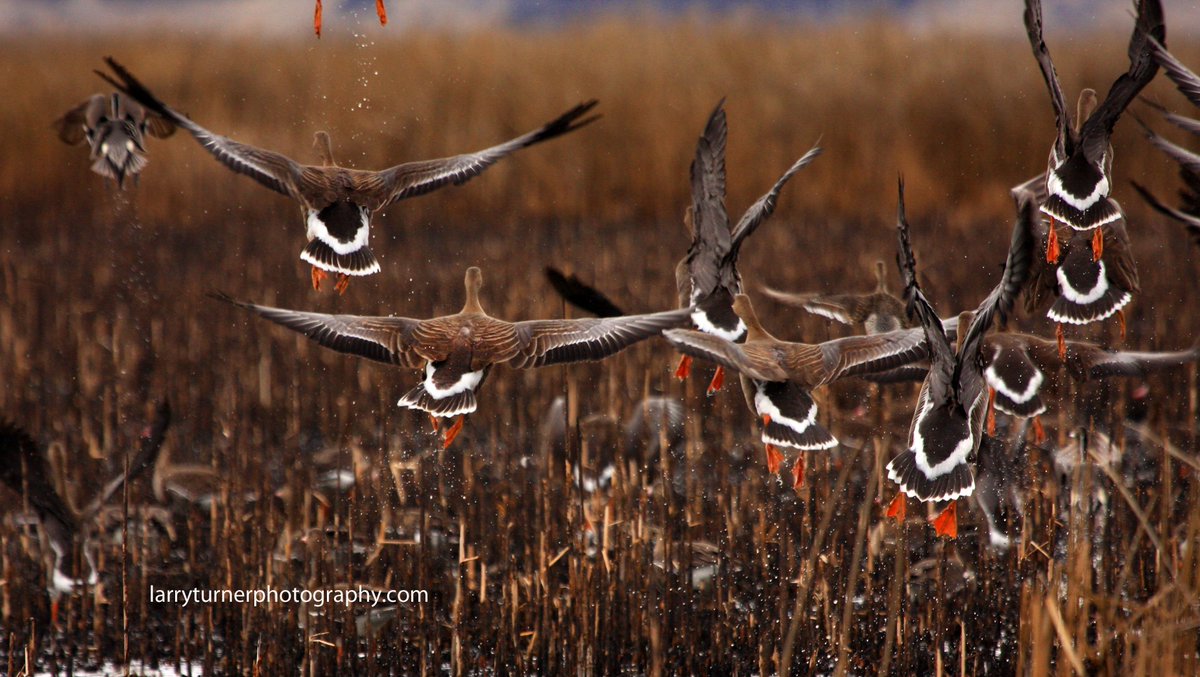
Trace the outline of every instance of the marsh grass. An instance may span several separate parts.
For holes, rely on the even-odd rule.
[[[171,534],[136,515],[153,500],[146,480],[134,485],[124,550],[112,532],[101,539],[107,603],[85,594],[66,600],[63,629],[51,630],[32,532],[9,523],[0,531],[3,673],[24,669],[26,653],[53,672],[109,658],[201,666],[206,673],[453,672],[853,673],[932,674],[1193,674],[1199,671],[1195,368],[1151,377],[1147,426],[1163,443],[1143,445],[1113,476],[1088,465],[1061,482],[1046,453],[1031,449],[1014,470],[1026,511],[1008,527],[1019,543],[1004,553],[988,550],[981,513],[964,502],[960,539],[938,541],[913,505],[902,529],[882,518],[894,490],[879,471],[903,441],[915,393],[843,384],[822,393],[823,415],[844,447],[808,458],[808,483],[797,493],[765,475],[761,446],[736,388],[705,399],[703,368],[683,387],[669,377],[676,357],[655,341],[602,364],[524,372],[495,369],[458,443],[440,452],[426,420],[393,405],[417,375],[344,357],[204,297],[213,288],[260,302],[310,310],[426,316],[458,310],[465,266],[483,267],[485,309],[511,320],[568,313],[541,279],[541,266],[556,263],[598,283],[632,311],[673,306],[672,266],[687,246],[679,218],[687,199],[687,169],[696,135],[717,99],[729,97],[729,210],[736,215],[818,138],[827,153],[787,187],[776,216],[743,251],[747,284],[821,290],[869,288],[870,263],[894,256],[895,175],[905,174],[919,262],[939,308],[974,306],[994,282],[1012,214],[1007,189],[1042,169],[1054,129],[1043,86],[1024,42],[987,37],[902,35],[881,24],[825,29],[697,22],[635,24],[614,20],[555,32],[413,35],[365,48],[346,41],[245,44],[151,39],[1,45],[0,178],[0,411],[67,451],[61,483],[80,500],[123,462],[158,398],[169,398],[177,415],[168,437],[174,456],[212,465],[225,482],[211,507],[171,505]],[[48,122],[101,85],[89,71],[112,53],[169,102],[217,132],[312,161],[311,132],[328,128],[340,162],[370,168],[482,147],[537,126],[583,98],[600,98],[603,121],[505,161],[468,185],[394,205],[378,223],[374,241],[384,272],[352,284],[345,298],[309,290],[298,210],[289,202],[218,166],[188,137],[149,141],[151,163],[137,189],[116,195],[87,170],[84,150],[60,145]],[[1128,348],[1181,349],[1200,331],[1191,307],[1196,257],[1180,230],[1151,217],[1126,186],[1130,176],[1170,193],[1173,170],[1123,121],[1115,138],[1118,197],[1129,211],[1144,290],[1129,312]],[[570,430],[590,412],[626,418],[645,392],[687,401],[687,458],[641,468],[629,450],[606,499],[583,496],[569,473],[569,459],[602,453],[588,437],[555,449],[537,437],[552,398],[566,395]],[[376,636],[360,633],[346,609],[223,605],[187,609],[150,603],[148,587],[326,587],[355,584],[430,591],[430,604],[402,606]],[[1067,90],[1106,86],[1123,66],[1125,37],[1103,36],[1054,49]],[[1051,440],[1064,443],[1089,398],[1119,430],[1132,383],[1063,393]],[[770,328],[783,337],[822,340],[842,331],[784,308],[768,307]],[[322,452],[360,477],[354,492],[315,497],[315,458]],[[690,585],[703,542],[714,545],[720,571],[706,588]],[[1150,94],[1179,108],[1182,100],[1160,81]],[[1021,327],[1048,334],[1048,322],[1023,317]],[[665,488],[682,463],[683,493]]]

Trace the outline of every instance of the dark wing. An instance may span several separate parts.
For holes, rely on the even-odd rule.
[[[1113,129],[1122,112],[1146,85],[1153,79],[1159,68],[1155,55],[1153,40],[1161,44],[1166,36],[1160,0],[1140,0],[1136,24],[1129,45],[1128,54],[1130,61],[1129,69],[1114,82],[1105,98],[1084,123],[1080,131],[1080,142],[1087,158],[1095,162],[1106,153]]]
[[[811,313],[846,324],[854,324],[862,322],[866,316],[868,299],[871,295],[854,294],[790,293],[763,287],[764,294],[782,304],[801,308]]]
[[[915,316],[919,319],[926,337],[927,347],[931,361],[930,374],[926,384],[932,384],[931,397],[938,402],[944,401],[949,394],[956,361],[955,353],[947,337],[940,318],[920,289],[915,270],[916,265],[909,238],[909,226],[905,214],[903,181],[900,179],[897,224],[899,247],[897,259],[902,279],[905,285],[904,296],[907,306],[907,313],[911,320]]]
[[[30,506],[36,510],[40,519],[45,520],[47,514],[74,528],[77,520],[50,481],[49,471],[43,451],[27,432],[14,424],[0,420],[0,480],[18,495],[26,496]]]
[[[755,380],[773,382],[782,382],[788,380],[788,372],[777,363],[759,359],[754,359],[743,350],[742,346],[713,335],[693,330],[673,329],[664,332],[664,336],[679,352],[715,363],[740,373]]]
[[[129,97],[118,94],[118,117],[129,119],[143,131],[148,132],[157,138],[166,138],[174,134],[177,128],[172,122],[156,114],[149,113],[145,108]]]
[[[1026,0],[1024,16],[1024,21],[1033,53],[1039,65],[1043,77],[1047,85],[1055,115],[1058,132],[1058,139],[1056,144],[1063,158],[1069,150],[1063,146],[1070,137],[1069,129],[1070,125],[1069,115],[1066,103],[1056,71],[1044,40],[1041,4],[1040,0]]]
[[[439,159],[405,163],[377,172],[367,173],[359,189],[370,195],[377,201],[375,209],[399,200],[424,194],[449,184],[461,184],[478,175],[502,158],[519,150],[576,130],[598,119],[598,115],[580,119],[597,105],[597,100],[591,100],[576,106],[552,121],[533,131],[498,145],[480,151]]]
[[[1140,282],[1126,227],[1127,222],[1123,211],[1117,203],[1117,208],[1121,215],[1119,219],[1103,226],[1105,246],[1102,259],[1106,264],[1106,273],[1110,280],[1120,288],[1128,292],[1136,294],[1140,291]]]
[[[102,94],[95,94],[66,112],[51,125],[62,141],[70,145],[76,145],[84,141],[87,129],[93,129],[98,120],[105,115],[106,96]]]
[[[1179,90],[1193,105],[1200,107],[1200,76],[1189,69],[1177,59],[1157,40],[1150,38],[1150,46],[1155,58],[1164,70],[1168,78],[1174,82]]]
[[[171,414],[169,402],[165,400],[157,406],[155,418],[150,428],[148,436],[142,439],[142,444],[137,454],[130,460],[128,469],[122,468],[118,475],[109,481],[93,499],[82,512],[83,520],[87,519],[107,503],[113,495],[126,484],[133,481],[148,469],[155,465],[165,437]]]
[[[731,249],[730,258],[736,260],[737,254],[742,242],[748,237],[767,219],[773,214],[779,194],[788,181],[800,170],[809,164],[823,152],[819,146],[814,146],[792,165],[775,183],[771,189],[748,208],[731,232]]]
[[[998,314],[1003,322],[1011,310],[1029,274],[1034,255],[1034,223],[1040,220],[1036,206],[1031,199],[1021,199],[1001,280],[977,309],[971,324],[964,335],[959,353],[960,383],[981,381],[979,352],[983,339]],[[973,398],[972,392],[964,388],[968,398]]]
[[[265,306],[239,301],[220,293],[212,293],[211,297],[245,308],[269,320],[299,333],[332,350],[390,364],[418,368],[423,364],[425,358],[418,354],[414,334],[422,323],[418,320],[400,317],[337,315],[297,311]]]
[[[515,368],[528,368],[582,361],[590,361],[604,359],[642,340],[660,334],[663,330],[689,325],[692,307],[651,314],[615,317],[528,321],[513,323],[519,345],[516,354],[508,363]]]
[[[547,279],[556,292],[568,303],[577,308],[598,317],[614,317],[626,314],[601,292],[583,282],[575,275],[565,275],[554,267],[548,267],[544,268]]]
[[[694,158],[690,167],[693,239],[685,259],[686,269],[691,285],[691,295],[687,302],[692,305],[702,300],[717,289],[721,282],[722,265],[731,249],[731,236],[725,202],[726,183],[725,162],[725,150],[727,134],[727,122],[722,99],[710,116],[702,136],[698,139]]]
[[[1139,119],[1137,121],[1142,127],[1147,139],[1155,146],[1175,162],[1180,165],[1181,169],[1200,176],[1200,155],[1192,152],[1158,135]]]
[[[835,379],[887,371],[910,364],[928,357],[927,341],[924,328],[913,328],[866,336],[855,336],[827,341],[819,344],[823,377],[820,383],[826,383]],[[790,360],[786,363],[792,367]]]
[[[152,93],[126,69],[109,56],[105,60],[121,82],[102,72],[96,71],[98,75],[143,106],[150,112],[190,132],[204,148],[229,169],[249,177],[270,189],[298,200],[302,199],[297,188],[304,167],[282,154],[237,142],[209,131],[167,106]]]
[[[1136,182],[1131,182],[1133,186],[1151,207],[1163,214],[1182,223],[1187,227],[1193,238],[1200,238],[1200,218],[1177,209],[1167,206],[1159,200],[1143,186]]]

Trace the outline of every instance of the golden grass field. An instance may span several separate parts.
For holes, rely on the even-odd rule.
[[[673,267],[688,245],[681,221],[694,142],[717,99],[728,97],[728,209],[736,216],[818,138],[826,153],[787,186],[775,216],[744,248],[740,267],[750,289],[869,290],[873,260],[894,261],[895,177],[905,175],[914,241],[927,292],[943,313],[974,306],[995,282],[1013,215],[1008,188],[1043,170],[1055,128],[1046,92],[1024,40],[902,33],[881,22],[835,28],[724,22],[608,20],[584,27],[444,35],[402,34],[370,47],[336,40],[263,43],[156,38],[5,41],[0,56],[0,344],[0,413],[66,451],[62,485],[81,502],[122,463],[158,399],[168,398],[175,413],[167,444],[172,456],[212,465],[223,485],[211,508],[170,503],[170,532],[136,517],[139,506],[158,505],[145,478],[131,486],[129,528],[101,538],[106,602],[89,593],[64,599],[63,628],[51,629],[33,532],[8,519],[0,530],[0,673],[138,659],[165,667],[185,662],[206,673],[454,673],[1061,674],[1182,675],[1200,672],[1197,540],[1200,536],[1195,367],[1151,377],[1147,426],[1163,441],[1115,466],[1123,481],[1087,465],[1060,482],[1048,454],[1032,448],[1011,471],[1026,503],[1009,532],[1020,541],[1005,553],[989,549],[979,510],[964,500],[958,540],[938,540],[913,505],[902,528],[882,516],[895,490],[879,473],[905,435],[916,391],[848,384],[824,391],[823,416],[845,445],[808,458],[808,479],[799,493],[767,476],[756,429],[735,386],[708,400],[704,368],[683,386],[670,377],[676,358],[661,340],[644,343],[602,364],[521,372],[496,368],[456,445],[442,452],[424,417],[394,405],[419,375],[336,354],[204,295],[213,289],[261,303],[308,310],[421,317],[458,311],[466,266],[484,269],[483,307],[508,320],[569,313],[542,279],[542,266],[556,264],[596,283],[634,312],[674,305]],[[221,167],[188,136],[149,140],[150,163],[138,187],[119,195],[88,170],[86,149],[62,146],[49,123],[102,84],[91,72],[111,53],[167,102],[216,132],[313,162],[312,132],[330,130],[339,162],[364,169],[482,148],[530,129],[585,98],[599,98],[600,122],[506,160],[466,185],[393,205],[375,227],[382,274],[353,281],[345,297],[310,290],[300,214],[292,203]],[[1115,196],[1127,210],[1142,278],[1123,347],[1184,349],[1200,332],[1193,306],[1198,253],[1178,226],[1151,215],[1127,184],[1133,177],[1173,199],[1174,167],[1144,141],[1127,115],[1115,134]],[[626,420],[643,392],[686,401],[687,455],[646,469],[629,450],[609,496],[583,497],[567,461],[613,451],[586,434],[555,450],[538,440],[550,401],[566,395],[570,426],[598,411]],[[375,634],[359,633],[352,610],[227,604],[184,608],[151,604],[148,587],[328,587],[357,584],[429,591],[429,603],[404,606]],[[1125,66],[1126,35],[1049,36],[1069,99],[1084,85],[1104,90]],[[1093,424],[1116,423],[1137,380],[1067,393],[1047,420],[1053,441],[1064,443],[1088,397],[1105,397]],[[770,330],[787,339],[825,340],[843,329],[760,300]],[[314,498],[314,456],[331,449],[335,462],[359,475],[355,491]],[[722,565],[711,584],[694,588],[689,571],[702,552]],[[1186,114],[1185,101],[1160,79],[1147,93]],[[1048,319],[1020,317],[1019,327],[1049,335]],[[676,466],[684,468],[682,493],[667,488]],[[1165,130],[1150,108],[1134,104],[1136,114]],[[1195,68],[1200,49],[1174,47]],[[1094,334],[1118,341],[1112,326]]]

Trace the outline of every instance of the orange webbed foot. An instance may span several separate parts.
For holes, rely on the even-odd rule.
[[[678,366],[673,375],[679,380],[684,380],[689,376],[693,359],[689,356],[686,355],[681,358]]]
[[[1067,348],[1064,330],[1062,324],[1056,324],[1056,336],[1058,351],[1058,353],[1060,360],[1065,360]]]
[[[1051,219],[1049,225],[1049,231],[1046,248],[1046,262],[1052,264],[1056,264],[1060,257],[1061,252],[1057,234],[1055,221]]]
[[[376,8],[377,12],[381,25],[386,26],[387,24],[387,15],[383,0],[376,0]]]
[[[312,284],[315,291],[320,291],[322,281],[323,281],[329,276],[326,272],[314,266],[313,265],[311,273]]]
[[[1093,238],[1092,243],[1093,260],[1098,262],[1101,258],[1103,253],[1103,232],[1101,228],[1096,228]]]
[[[322,24],[322,0],[316,0],[314,16],[314,28],[316,36],[320,39]]]
[[[51,627],[55,628],[59,628],[58,617],[59,619],[60,600],[56,598],[51,601]]]
[[[886,511],[886,517],[895,519],[898,524],[902,524],[906,517],[906,498],[903,492],[898,492],[894,499],[890,502]]]
[[[723,387],[724,379],[724,370],[722,366],[718,366],[708,387],[706,392],[708,396],[711,396]]]
[[[996,390],[990,387],[988,389],[987,429],[987,433],[990,437],[995,435],[996,423],[995,409],[994,402],[995,404]]]
[[[449,448],[463,427],[464,417],[459,417],[456,421],[445,433],[443,444],[443,449]]]
[[[344,273],[339,273],[335,285],[335,289],[339,295],[344,295],[348,287],[350,280],[350,276]]]
[[[804,454],[799,454],[793,466],[791,471],[793,482],[792,489],[798,492],[804,481],[805,472],[804,467]]]
[[[778,473],[784,460],[784,456],[773,444],[766,444],[766,450],[768,471],[773,475]]]
[[[432,414],[429,414],[429,418],[431,423],[433,433],[434,432],[438,432],[440,428],[440,425],[437,417]]]
[[[1124,341],[1126,337],[1127,324],[1125,314],[1123,308],[1122,310],[1118,310],[1116,314],[1118,319],[1121,339]]]
[[[938,536],[946,536],[950,538],[957,538],[957,501],[953,501],[950,505],[939,514],[932,522]]]
[[[1034,435],[1034,442],[1039,445],[1045,442],[1047,436],[1044,428],[1038,416],[1034,416],[1032,422],[1032,427]]]

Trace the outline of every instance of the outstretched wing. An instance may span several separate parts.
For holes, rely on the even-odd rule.
[[[995,316],[999,315],[1003,321],[1011,310],[1029,274],[1034,255],[1033,224],[1040,219],[1036,205],[1030,197],[1019,198],[1018,216],[1014,226],[1010,245],[1001,280],[977,309],[960,345],[959,355],[955,374],[963,402],[972,402],[984,392],[985,385],[980,354],[983,339],[992,325]]]
[[[773,214],[779,194],[788,181],[798,172],[809,164],[823,152],[819,146],[814,146],[792,165],[775,183],[770,190],[749,207],[731,231],[731,251],[729,258],[736,260],[739,249],[743,241],[748,237],[764,222]]]
[[[1107,149],[1114,126],[1122,113],[1137,94],[1153,79],[1159,68],[1155,55],[1155,41],[1161,46],[1165,36],[1163,14],[1160,0],[1139,0],[1136,24],[1128,48],[1130,63],[1129,69],[1114,82],[1104,100],[1084,123],[1080,130],[1080,142],[1086,156],[1094,162],[1103,156]]]
[[[604,294],[598,290],[583,282],[575,275],[565,275],[556,268],[547,266],[544,271],[548,281],[558,294],[568,303],[583,311],[599,317],[614,317],[626,314]]]
[[[1086,370],[1085,377],[1094,379],[1115,376],[1144,376],[1151,372],[1189,364],[1200,360],[1200,343],[1187,350],[1171,352],[1156,352],[1118,351],[1106,350],[1094,345],[1072,343],[1068,352],[1068,360],[1080,359]]]
[[[725,203],[726,182],[725,165],[725,150],[727,134],[727,122],[722,99],[711,114],[702,135],[698,140],[694,158],[690,167],[691,195],[692,241],[685,259],[685,265],[691,292],[688,304],[695,304],[714,292],[720,284],[722,264],[731,248],[731,237]]]
[[[168,400],[163,400],[156,409],[155,419],[150,427],[148,436],[144,437],[139,451],[130,461],[127,469],[123,467],[116,477],[109,480],[82,512],[83,521],[95,514],[108,502],[110,498],[126,484],[135,480],[143,473],[155,465],[164,440],[171,416],[170,406]]]
[[[582,361],[590,361],[604,359],[640,341],[659,334],[668,329],[684,326],[690,323],[691,307],[651,314],[614,317],[527,321],[514,323],[518,344],[516,353],[508,362],[514,368],[528,368]]]
[[[788,380],[788,372],[775,362],[754,359],[743,350],[742,346],[714,335],[692,330],[675,329],[664,332],[664,336],[679,352],[715,363],[760,381],[781,382]]]
[[[323,346],[339,352],[350,354],[385,363],[416,368],[421,366],[425,358],[419,354],[414,335],[421,324],[420,320],[398,317],[336,315],[298,311],[259,305],[236,300],[222,293],[212,293],[213,298],[245,308],[269,320],[306,336]]]
[[[364,174],[358,188],[376,199],[375,209],[399,200],[424,194],[449,184],[461,184],[478,175],[501,159],[519,150],[576,130],[598,119],[598,115],[583,117],[598,104],[595,99],[580,104],[535,130],[503,143],[480,151],[438,159],[405,163],[384,170]]]
[[[88,129],[93,129],[100,118],[104,116],[106,107],[106,97],[102,94],[95,94],[66,112],[51,125],[62,141],[70,145],[76,145],[84,141]]]
[[[919,319],[926,338],[930,362],[930,377],[927,381],[931,388],[930,397],[937,402],[946,401],[955,368],[956,356],[943,327],[942,321],[921,290],[917,280],[915,259],[909,239],[909,225],[906,219],[904,197],[904,186],[902,178],[898,184],[898,208],[897,225],[899,248],[897,259],[904,286],[904,297],[910,319],[915,316]]]
[[[840,378],[887,372],[924,359],[929,355],[927,339],[923,328],[911,328],[865,336],[854,336],[831,340],[819,344],[825,375],[823,383]]]
[[[151,112],[192,134],[203,147],[219,161],[231,170],[249,177],[268,188],[301,201],[298,187],[304,167],[280,153],[240,143],[207,130],[163,103],[126,69],[110,57],[106,57],[106,62],[120,81],[100,71],[95,71],[98,75]]]
[[[1157,39],[1150,38],[1150,48],[1159,64],[1164,70],[1168,78],[1174,82],[1179,90],[1193,105],[1200,107],[1200,77],[1172,55]]]
[[[1044,40],[1041,4],[1040,0],[1026,0],[1026,8],[1024,14],[1024,21],[1032,50],[1048,89],[1055,115],[1058,134],[1056,146],[1061,157],[1065,157],[1068,151],[1065,144],[1070,137],[1069,131],[1070,123],[1066,102],[1055,68]]]

